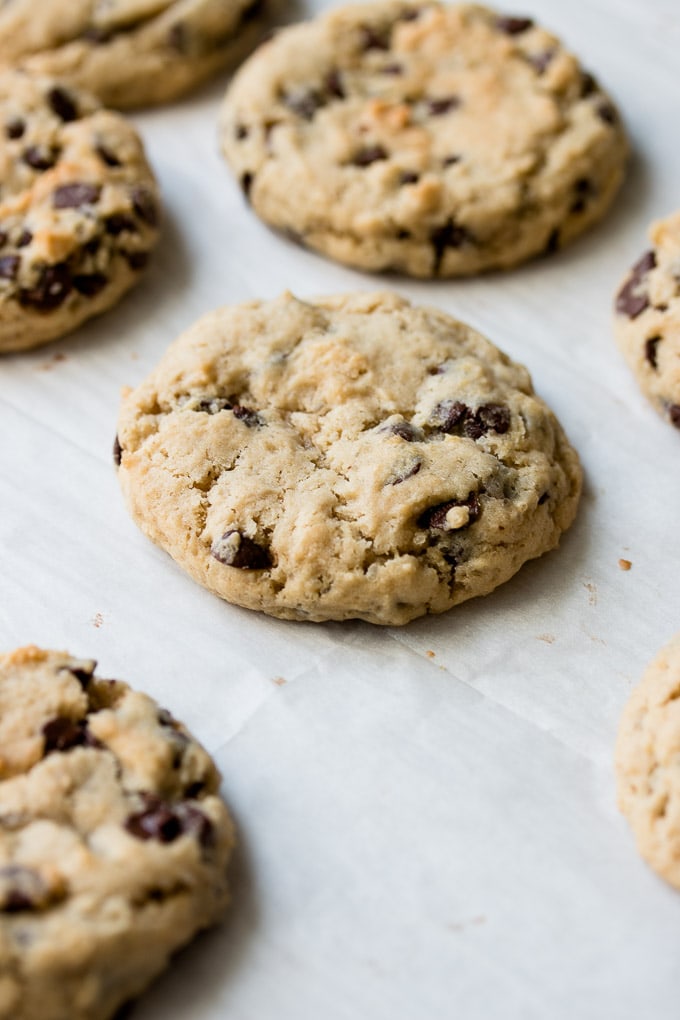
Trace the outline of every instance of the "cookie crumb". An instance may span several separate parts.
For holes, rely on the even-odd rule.
[[[435,656],[435,652],[431,650],[427,650],[426,652],[426,656],[432,660]]]
[[[286,684],[287,682],[285,678],[278,676],[280,677],[274,677],[272,680],[273,683],[278,686],[282,686]]]
[[[629,571],[632,566],[632,561],[622,558],[618,559],[618,567],[623,571]]]
[[[553,644],[556,639],[555,635],[547,633],[537,635],[537,639],[544,642],[548,644]]]
[[[97,612],[92,620],[93,626],[98,629],[103,625],[104,619],[101,613]]]

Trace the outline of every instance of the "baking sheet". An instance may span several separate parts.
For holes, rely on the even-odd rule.
[[[622,273],[644,249],[647,222],[680,206],[679,86],[680,16],[677,0],[532,1],[524,10],[561,34],[613,93],[625,115],[636,149],[627,184],[609,218],[585,238],[551,259],[477,281],[422,283],[372,277],[334,265],[270,232],[252,216],[217,154],[215,125],[224,79],[179,105],[137,117],[165,195],[167,218],[161,249],[144,284],[116,310],[61,343],[0,361],[0,647],[33,642],[99,658],[101,674],[121,677],[152,694],[188,724],[217,758],[240,833],[232,912],[223,927],[200,938],[136,1006],[134,1020],[357,1020],[532,1018],[563,1020],[678,1017],[680,898],[644,867],[615,805],[611,755],[620,710],[648,660],[680,626],[677,580],[680,551],[680,437],[646,404],[612,342],[610,300]],[[212,306],[293,289],[299,296],[387,286],[464,318],[531,369],[537,389],[557,413],[584,461],[586,486],[578,521],[557,551],[529,565],[495,594],[401,629],[382,630],[360,623],[318,625],[280,622],[226,605],[199,588],[135,529],[124,509],[110,459],[121,386],[140,382],[178,332]],[[320,2],[296,10],[296,17],[330,5]]]

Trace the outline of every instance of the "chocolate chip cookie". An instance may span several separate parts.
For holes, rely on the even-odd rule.
[[[680,746],[680,633],[660,653],[649,666],[640,684],[633,693],[623,713],[616,747],[616,764],[619,806],[631,825],[640,854],[659,875],[674,886],[680,889],[680,776],[678,772],[678,757]]]
[[[346,295],[306,303],[286,294],[276,300],[224,308],[205,317],[175,342],[146,381],[124,398],[114,452],[127,505],[139,526],[198,581],[228,601],[282,618],[314,621],[359,618],[378,624],[402,624],[427,612],[439,613],[473,596],[486,594],[513,575],[525,561],[555,546],[575,514],[582,479],[577,457],[548,407],[534,395],[528,373],[473,330],[439,311],[413,306],[393,293]]]
[[[180,96],[247,51],[254,41],[255,19],[261,0],[39,0],[5,0],[0,10],[0,64],[25,67],[35,73],[52,76],[97,95],[106,105],[127,108],[165,102]]]
[[[652,247],[640,257],[626,278],[616,298],[615,332],[619,345],[643,392],[651,401],[659,413],[676,428],[680,429],[680,211],[652,225],[649,234]]]
[[[604,214],[622,181],[627,145],[618,113],[608,96],[555,37],[527,18],[506,17],[479,6],[384,0],[371,4],[354,4],[285,30],[261,47],[239,71],[227,95],[221,121],[221,147],[254,210],[269,224],[336,260],[369,270],[393,270],[421,277],[448,277],[508,266],[563,246]]]
[[[135,129],[120,115],[103,109],[93,97],[44,78],[13,72],[0,76],[0,161],[2,168],[0,199],[0,352],[34,347],[68,333],[89,318],[113,306],[139,278],[158,236],[159,202],[157,186]]]
[[[224,871],[233,845],[232,823],[218,794],[219,776],[208,754],[170,713],[119,681],[97,679],[94,662],[31,647],[0,657],[0,1017],[9,1020],[108,1020],[125,1001],[138,995],[166,965],[172,953],[222,914],[229,900]]]

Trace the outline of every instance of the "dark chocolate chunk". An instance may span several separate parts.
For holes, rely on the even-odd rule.
[[[405,185],[417,183],[419,179],[419,174],[413,171],[409,171],[405,170],[400,173],[399,180],[400,185]]]
[[[154,839],[164,843],[171,843],[183,833],[182,823],[168,804],[156,796],[148,794],[144,797],[145,805],[142,811],[130,815],[125,822],[125,829],[133,836],[144,841]]]
[[[379,431],[395,435],[408,442],[412,442],[422,438],[421,430],[406,420],[402,420],[383,426]]]
[[[122,166],[121,160],[107,147],[102,142],[96,145],[95,150],[97,154],[106,165],[113,168]]]
[[[284,95],[283,100],[284,104],[295,114],[305,120],[310,121],[312,120],[317,110],[325,105],[325,98],[317,91],[313,89],[308,89]]]
[[[119,436],[116,434],[113,445],[113,456],[114,464],[117,468],[121,465],[122,459],[123,449],[120,443]]]
[[[249,428],[255,428],[265,424],[263,419],[256,411],[244,406],[237,405],[233,407],[233,413],[234,417],[243,422]]]
[[[205,781],[198,780],[191,783],[186,789],[184,794],[187,799],[196,799],[205,789],[206,784]]]
[[[34,869],[12,864],[0,867],[0,913],[11,914],[36,910],[44,903],[46,890],[42,878]]]
[[[617,112],[612,104],[606,101],[601,101],[596,107],[596,113],[603,122],[609,125],[615,125],[618,120]]]
[[[659,334],[649,338],[645,341],[645,358],[654,369],[657,369],[657,351],[658,345],[662,338]]]
[[[149,259],[149,253],[144,251],[138,251],[134,252],[122,252],[122,253],[131,269],[138,271],[143,269],[147,266]]]
[[[94,273],[90,274],[78,274],[73,277],[73,285],[76,291],[82,295],[88,297],[94,297],[101,292],[108,283],[108,279],[103,273]]]
[[[218,561],[228,566],[240,569],[257,570],[266,569],[272,565],[270,551],[235,529],[230,529],[212,543],[211,554]]]
[[[136,233],[138,229],[136,223],[129,215],[120,213],[115,213],[106,218],[105,224],[105,228],[108,233],[113,236],[117,236],[126,231]]]
[[[26,129],[26,125],[24,120],[20,118],[14,118],[6,124],[5,129],[6,136],[10,140],[16,140],[22,138]]]
[[[361,34],[361,46],[363,51],[368,51],[373,49],[386,51],[389,50],[389,38],[390,32],[389,28],[376,28],[372,26],[365,25],[360,28]]]
[[[100,742],[90,734],[85,720],[73,720],[64,716],[57,716],[45,724],[42,729],[44,740],[44,751],[45,755],[55,752],[64,752],[79,746],[101,747]]]
[[[429,508],[422,513],[418,520],[418,527],[436,530],[446,530],[446,518],[449,511],[457,507],[467,507],[469,514],[468,522],[463,527],[468,527],[478,519],[481,509],[477,493],[471,493],[466,500],[451,500]]]
[[[327,73],[324,79],[324,88],[327,93],[334,98],[341,99],[345,98],[345,91],[342,76],[339,70],[333,69]]]
[[[18,248],[22,248],[28,246],[33,239],[33,235],[31,231],[24,229],[21,234],[17,240],[16,245]]]
[[[79,112],[73,97],[63,88],[59,86],[55,86],[49,92],[47,97],[50,106],[54,113],[64,122],[71,122],[77,120],[79,116]]]
[[[205,398],[195,405],[194,410],[208,413],[209,414],[214,414],[224,410],[231,410],[233,406],[231,402],[223,398],[216,397],[212,398]]]
[[[595,193],[595,189],[591,180],[587,178],[580,178],[575,183],[574,188],[575,198],[570,208],[570,212],[573,214],[581,213],[586,207],[588,201]]]
[[[375,162],[384,160],[388,158],[388,154],[382,145],[376,144],[377,145],[367,146],[360,149],[355,153],[351,161],[351,164],[358,167],[366,167]]]
[[[248,128],[245,126],[240,124],[236,126],[234,132],[236,140],[241,141],[248,137],[249,133]]]
[[[656,265],[656,256],[654,251],[647,251],[633,267],[627,280],[617,295],[615,307],[617,312],[625,315],[631,319],[637,318],[649,305],[649,296],[642,286],[647,275]]]
[[[550,495],[549,492],[544,492],[539,498],[537,502],[538,505],[542,505],[546,503],[548,500]]]
[[[77,667],[67,667],[68,672],[77,679],[83,689],[87,689],[93,677],[96,666],[96,662],[93,660],[85,666]]]
[[[430,100],[428,103],[428,111],[431,116],[439,116],[456,109],[460,106],[460,99],[456,96],[449,96]]]
[[[422,463],[420,460],[415,460],[412,465],[408,470],[400,472],[390,479],[389,484],[394,485],[400,484],[406,480],[416,475],[420,470]]]
[[[39,146],[30,146],[24,150],[22,157],[24,162],[35,170],[44,171],[51,169],[57,161],[58,155],[54,150]]]
[[[599,89],[598,83],[593,75],[588,72],[583,72],[581,79],[581,97],[585,98],[589,96]]]
[[[454,165],[460,162],[462,158],[460,155],[453,154],[448,156],[444,157],[443,161],[443,166],[446,167]]]
[[[240,182],[242,190],[246,199],[249,202],[254,176],[251,172],[245,172],[241,177]]]
[[[0,278],[10,280],[15,280],[17,276],[21,260],[19,255],[7,255],[0,258]]]
[[[381,73],[386,74],[392,76],[399,76],[403,74],[403,68],[401,64],[395,63],[390,63],[385,65],[380,69]]]
[[[176,811],[184,833],[194,836],[203,847],[209,847],[214,841],[214,826],[210,819],[201,811],[193,805],[184,803],[177,806]]]
[[[521,34],[532,28],[534,24],[533,20],[529,18],[513,17],[499,17],[496,21],[496,26],[498,30],[512,36]]]
[[[429,236],[434,249],[434,264],[433,269],[435,276],[440,271],[446,249],[449,248],[458,249],[469,243],[473,243],[473,237],[467,229],[450,219],[446,224],[433,230]]]
[[[0,230],[0,248],[4,247],[8,240],[8,235],[6,231]]]
[[[544,251],[545,256],[554,254],[559,250],[560,244],[560,232],[558,228],[556,228],[550,233]]]
[[[159,220],[158,209],[154,198],[146,188],[140,186],[132,189],[131,196],[134,210],[140,219],[151,227],[157,227]]]
[[[436,405],[429,419],[430,423],[437,431],[441,431],[445,433],[452,433],[456,427],[462,423],[468,414],[470,410],[467,405],[460,401],[445,400]]]
[[[466,419],[463,425],[463,434],[476,440],[490,431],[500,434],[504,434],[509,430],[511,419],[510,411],[506,406],[495,404],[485,404],[479,406],[474,413]]]
[[[680,429],[680,405],[676,404],[670,404],[668,408],[669,419],[671,423],[675,428]]]
[[[53,205],[55,209],[68,209],[79,208],[83,206],[96,204],[101,194],[101,186],[82,182],[78,182],[61,186],[53,192]]]
[[[42,267],[36,286],[32,288],[20,290],[19,301],[25,307],[31,308],[39,312],[50,312],[61,306],[71,292],[72,286],[72,278],[68,267],[65,263]]]

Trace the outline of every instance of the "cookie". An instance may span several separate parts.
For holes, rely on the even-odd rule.
[[[286,294],[276,300],[224,308],[205,317],[173,344],[149,379],[124,398],[115,449],[120,481],[132,516],[145,533],[202,584],[228,601],[282,618],[315,621],[360,618],[376,624],[403,624],[425,612],[439,613],[473,596],[486,594],[513,575],[525,561],[555,546],[575,515],[581,478],[578,460],[551,412],[533,393],[529,375],[475,331],[439,311],[413,306],[393,293],[345,295],[306,303]]]
[[[254,41],[255,19],[261,0],[39,0],[6,0],[0,11],[0,64],[24,67],[35,73],[57,77],[70,85],[89,90],[108,106],[128,108],[167,102],[187,92],[229,63],[246,53]]]
[[[616,750],[616,765],[619,807],[631,825],[640,854],[655,871],[668,882],[680,889],[680,775],[677,770],[680,751],[680,634],[678,634],[649,665],[640,684],[633,693],[622,715]]]
[[[89,318],[113,306],[139,278],[158,236],[159,197],[156,184],[136,130],[120,115],[103,109],[94,98],[48,79],[12,72],[0,76],[0,157],[2,188],[0,195],[0,352],[34,347],[68,333]]]
[[[654,223],[648,233],[653,247],[643,254],[630,271],[616,297],[615,333],[618,343],[642,390],[661,415],[674,426],[680,430],[680,211],[665,219]]]
[[[31,647],[0,657],[0,1017],[9,1020],[108,1020],[124,1002],[138,995],[165,966],[173,952],[222,915],[229,898],[224,874],[233,844],[232,822],[218,794],[219,776],[209,756],[184,727],[148,697],[118,681],[97,679],[94,662]]]
[[[585,230],[606,211],[622,180],[627,146],[619,116],[610,99],[555,37],[526,18],[505,17],[480,6],[384,0],[371,4],[354,4],[285,30],[261,47],[240,70],[227,94],[221,118],[221,147],[253,208],[263,220],[306,245],[342,262],[368,270],[392,270],[420,277],[451,277],[509,266],[560,247]]]

